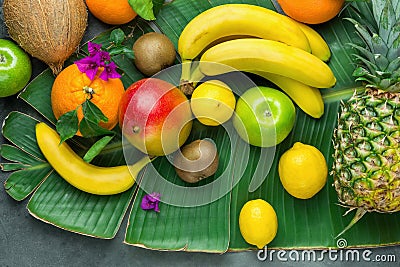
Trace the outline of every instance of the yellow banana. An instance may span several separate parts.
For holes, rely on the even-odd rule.
[[[312,28],[305,24],[293,20],[300,28],[306,36],[309,42],[311,49],[311,53],[319,58],[324,61],[328,61],[329,60],[331,56],[331,52],[329,46],[320,34]]]
[[[250,72],[257,71],[267,72],[284,76],[301,82],[307,85],[318,88],[328,88],[335,85],[336,79],[332,71],[327,64],[315,56],[303,50],[280,42],[269,40],[254,38],[246,38],[228,41],[218,44],[207,50],[202,56],[199,63],[201,72],[208,76],[212,76],[221,74],[232,71],[233,69]]]
[[[276,85],[284,91],[298,106],[301,109],[307,114],[315,118],[320,118],[324,113],[324,104],[320,90],[317,88],[309,86],[295,80],[279,75],[265,72],[257,71],[253,71],[252,73],[256,74],[270,81]]]
[[[304,50],[310,52],[311,50],[307,37],[294,21],[286,16],[272,10],[259,6],[247,4],[225,4],[214,7],[203,12],[191,20],[182,31],[178,41],[178,52],[181,56],[182,62],[189,62],[199,56],[205,50],[217,42],[225,39],[236,38],[239,36],[244,36],[255,37],[279,41]],[[190,65],[186,65],[182,71],[182,80],[186,81],[190,76]]]
[[[292,20],[285,16],[276,12],[263,7],[247,4],[225,4],[214,7],[203,12],[190,21],[183,30],[178,41],[178,51],[182,59],[194,60],[206,47],[214,41],[227,36],[238,35],[250,36],[279,41],[305,50],[310,51],[309,43],[306,37],[296,24]]]
[[[306,85],[298,81],[285,77],[281,75],[265,72],[259,71],[252,71],[251,73],[255,74],[264,78],[270,81],[276,85],[290,97],[298,106],[301,109],[307,114],[315,118],[320,118],[324,113],[324,104],[320,89]],[[196,78],[192,79],[193,91],[196,86],[198,81],[205,77],[204,74],[200,73],[198,66],[193,72]]]
[[[64,142],[60,144],[60,137],[54,129],[50,128],[46,123],[41,122],[36,125],[36,137],[38,145],[43,154],[49,163],[55,170],[62,177],[69,183],[75,187],[83,191],[94,194],[103,195],[108,195],[120,193],[125,191],[132,187],[139,171],[151,161],[148,157],[144,157],[132,166],[99,167],[86,162],[81,158]]]

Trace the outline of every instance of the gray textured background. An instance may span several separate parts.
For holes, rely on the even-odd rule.
[[[17,202],[10,198],[5,192],[3,186],[0,186],[0,266],[130,266],[247,266],[376,266],[377,262],[330,260],[327,256],[323,261],[316,262],[304,261],[293,261],[281,262],[275,257],[273,262],[267,261],[258,261],[256,252],[245,252],[227,253],[220,255],[201,253],[173,252],[154,251],[130,246],[123,244],[124,235],[127,217],[123,222],[120,230],[115,238],[111,240],[102,240],[71,233],[42,222],[32,217],[28,212],[26,208],[27,201]],[[14,96],[0,99],[0,121],[2,122],[7,114],[14,109],[23,111],[29,109],[25,103]],[[381,263],[381,266],[400,266],[400,246],[371,249],[373,255],[395,255],[397,261],[393,263]],[[84,39],[87,40],[108,27],[89,15],[89,25]],[[44,64],[33,58],[34,72],[32,78],[45,68]],[[6,37],[7,33],[3,23],[2,10],[0,8],[0,38]],[[0,184],[4,183],[7,177],[6,173],[0,172]],[[0,144],[5,141],[0,134]],[[1,7],[4,0],[0,0]]]

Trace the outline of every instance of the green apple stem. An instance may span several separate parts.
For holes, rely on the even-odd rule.
[[[270,110],[265,110],[264,113],[264,117],[268,117],[267,118],[272,116],[272,114]]]

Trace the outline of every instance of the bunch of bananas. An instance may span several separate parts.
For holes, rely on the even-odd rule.
[[[324,105],[319,88],[328,88],[335,85],[336,79],[333,73],[325,61],[328,61],[331,55],[329,47],[322,37],[313,29],[286,16],[263,7],[246,4],[226,4],[211,8],[200,14],[190,21],[181,33],[178,43],[178,51],[182,60],[182,69],[181,84],[188,84],[192,81],[197,82],[202,75],[212,76],[221,74],[235,70],[248,72],[264,77],[279,87],[306,113],[315,118],[320,118],[324,112]],[[199,60],[197,67],[192,67],[191,61]],[[221,64],[210,64],[212,62]]]

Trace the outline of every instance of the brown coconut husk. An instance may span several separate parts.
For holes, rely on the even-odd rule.
[[[35,0],[4,0],[3,7],[4,18],[10,37],[15,41],[28,53],[32,56],[46,63],[52,70],[55,75],[60,72],[66,59],[72,55],[77,49],[83,37],[87,24],[88,14],[84,0],[49,0],[45,1]]]

